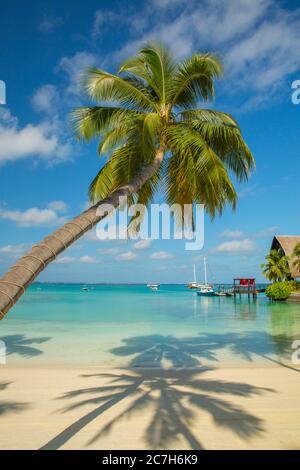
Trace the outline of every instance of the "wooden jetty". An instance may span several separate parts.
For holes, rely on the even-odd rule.
[[[259,288],[256,284],[255,278],[235,278],[232,286],[224,286],[219,285],[218,291],[214,295],[221,296],[232,296],[236,297],[237,295],[241,297],[243,295],[248,295],[248,297],[253,296],[253,298],[256,298],[257,294],[265,291],[265,288]]]
[[[235,278],[234,281],[233,292],[234,296],[238,295],[240,296],[244,294],[248,295],[248,297],[253,296],[253,298],[256,297],[258,292],[256,286],[255,278]]]

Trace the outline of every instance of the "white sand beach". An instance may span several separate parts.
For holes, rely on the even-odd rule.
[[[299,371],[275,365],[266,367],[226,368],[212,370],[200,369],[171,370],[157,369],[110,369],[98,367],[73,368],[1,368],[0,395],[1,449],[202,449],[300,449],[300,429]]]

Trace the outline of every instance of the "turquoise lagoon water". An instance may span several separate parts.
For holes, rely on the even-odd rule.
[[[179,367],[238,365],[252,366],[258,364],[271,365],[277,364],[292,365],[293,341],[300,338],[300,304],[271,303],[261,294],[257,299],[209,298],[200,297],[183,286],[173,285],[162,285],[158,292],[153,292],[143,285],[90,285],[88,291],[82,291],[82,285],[34,284],[0,324],[0,339],[5,340],[7,351],[7,366],[33,367],[74,365],[136,367],[174,366]]]

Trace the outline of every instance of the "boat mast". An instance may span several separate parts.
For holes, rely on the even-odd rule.
[[[204,255],[204,270],[205,280],[205,284],[207,284],[207,269],[206,262],[206,258]]]
[[[196,283],[196,267],[194,263],[193,267],[194,281],[195,285]]]

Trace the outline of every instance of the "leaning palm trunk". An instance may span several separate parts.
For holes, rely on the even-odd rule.
[[[228,202],[234,209],[236,202],[236,193],[230,177],[231,172],[240,181],[246,180],[255,164],[252,154],[243,139],[238,123],[230,115],[215,110],[197,108],[199,101],[207,101],[214,97],[214,80],[222,76],[222,66],[217,57],[211,54],[196,54],[177,64],[168,50],[163,46],[150,44],[141,49],[136,56],[122,64],[117,75],[93,68],[87,71],[84,83],[85,91],[92,100],[105,105],[79,108],[72,113],[72,121],[77,137],[88,141],[94,138],[100,139],[98,149],[99,155],[109,155],[109,159],[94,179],[90,187],[90,197],[96,204],[60,229],[48,236],[17,262],[0,281],[0,318],[4,317],[28,286],[45,267],[70,245],[103,218],[104,207],[98,213],[98,209],[106,203],[118,208],[120,196],[127,197],[135,193],[138,203],[149,204],[152,200],[159,182],[163,180],[167,203],[183,205],[201,202],[212,217],[221,212]],[[164,154],[168,153],[168,160],[163,172],[159,171]],[[160,147],[157,151],[156,143],[160,141]],[[145,168],[138,176],[139,168]]]
[[[106,198],[96,204],[45,238],[20,259],[10,269],[0,280],[0,319],[3,319],[6,314],[22,295],[26,289],[46,267],[50,262],[54,261],[56,257],[82,236],[96,224],[108,215],[107,211],[104,216],[98,209],[108,204],[115,208],[119,206],[120,197],[127,197],[135,192],[150,178],[156,173],[162,162],[164,155],[164,149],[162,146],[158,151],[153,162],[127,184],[114,191]]]

